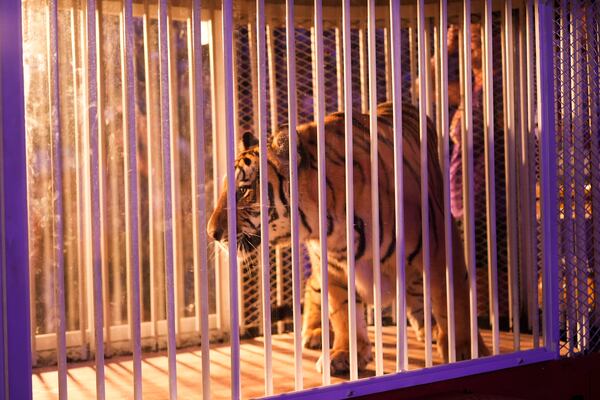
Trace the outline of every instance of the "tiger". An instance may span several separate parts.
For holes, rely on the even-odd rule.
[[[347,272],[345,177],[345,112],[335,112],[324,117],[325,138],[327,262],[329,317],[333,341],[330,354],[330,372],[335,375],[348,373],[350,365]],[[372,359],[372,351],[365,319],[365,306],[373,302],[373,272],[371,178],[369,114],[352,112],[354,201],[354,235],[357,350],[358,370],[364,370]],[[321,264],[318,203],[317,124],[311,122],[297,126],[297,157],[299,236],[308,251],[312,267],[311,275],[306,279],[302,323],[302,342],[305,347],[318,349],[321,345]],[[432,314],[437,324],[435,332],[438,353],[448,363],[448,322],[446,303],[444,222],[443,215],[443,180],[437,154],[437,135],[432,121],[427,118],[428,191],[431,294]],[[390,305],[395,297],[396,252],[393,116],[392,102],[377,106],[379,190],[379,220],[381,283],[381,299],[383,307]],[[410,103],[402,103],[403,170],[406,271],[406,282],[421,282],[423,249],[421,223],[419,111]],[[260,229],[259,161],[260,157],[258,142],[250,131],[241,135],[235,166],[237,241],[238,254],[242,260],[258,248],[261,240]],[[270,246],[291,245],[290,216],[289,129],[283,128],[270,136],[267,143],[268,215],[268,236]],[[463,360],[471,357],[468,271],[456,223],[452,221],[454,304],[456,359]],[[208,236],[222,244],[227,243],[227,187],[225,183],[207,225]],[[411,293],[407,290],[406,303],[408,316],[422,306],[421,292]],[[489,354],[478,333],[480,355]]]

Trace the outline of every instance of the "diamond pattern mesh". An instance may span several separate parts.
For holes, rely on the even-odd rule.
[[[555,47],[555,68],[556,118],[558,161],[559,209],[559,263],[561,276],[560,299],[561,353],[571,356],[600,350],[600,217],[592,215],[596,208],[600,208],[600,127],[599,123],[600,115],[599,82],[600,44],[599,37],[600,7],[597,1],[569,1],[556,8],[554,41]]]
[[[238,135],[246,131],[256,132],[256,82],[252,78],[257,74],[252,59],[255,55],[255,41],[252,30],[253,25],[244,24],[238,26],[234,33],[235,46],[236,110],[238,129]],[[287,123],[287,76],[286,35],[285,24],[271,24],[267,29],[268,77],[267,81],[268,125],[268,133]],[[314,118],[313,37],[312,20],[297,20],[295,33],[296,57],[296,74],[298,117],[298,123],[312,122]],[[262,326],[260,285],[258,258],[254,256],[245,261],[240,270],[240,282],[242,305],[241,327],[246,336],[258,335]],[[341,34],[331,22],[325,21],[323,36],[324,50],[324,81],[326,113],[336,112],[342,106],[343,98],[338,86],[338,63],[341,63]],[[281,305],[292,305],[291,249],[283,246],[278,252],[272,248],[270,254],[271,286],[271,305],[276,306],[278,293],[281,289]],[[376,30],[377,86],[378,103],[386,101],[389,95],[386,71],[386,32],[382,27]],[[361,98],[361,93],[368,93],[367,71],[363,69],[364,78],[361,83],[361,67],[359,62],[352,62],[354,108],[359,110],[367,105],[368,97]],[[351,32],[352,40],[351,44],[353,60],[359,60],[361,53],[361,38],[365,58],[367,45],[366,28],[361,34],[358,27],[353,27]],[[280,261],[282,278],[280,288],[277,283],[278,272],[277,265]],[[301,258],[304,263],[305,275],[311,269],[307,258]],[[271,88],[273,76],[275,80],[275,88]],[[273,125],[273,117],[278,122]]]

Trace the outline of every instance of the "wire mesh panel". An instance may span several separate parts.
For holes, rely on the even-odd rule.
[[[598,216],[593,214],[600,205],[600,181],[598,176],[600,127],[599,122],[600,113],[599,84],[600,44],[598,39],[600,16],[600,7],[596,1],[564,1],[556,8],[554,34],[556,75],[555,79],[557,127],[559,192],[559,221],[560,237],[559,258],[561,270],[561,282],[560,291],[561,353],[570,356],[587,353],[600,350],[599,233],[600,225]]]

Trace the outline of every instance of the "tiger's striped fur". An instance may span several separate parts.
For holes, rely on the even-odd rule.
[[[327,234],[330,320],[334,337],[331,358],[331,373],[345,373],[349,368],[348,339],[345,188],[344,113],[338,112],[325,117],[327,207]],[[373,296],[370,150],[369,115],[353,113],[354,177],[355,215],[354,219],[357,302],[357,333],[359,369],[364,369],[371,359],[371,348],[364,318],[364,302],[371,303]],[[308,348],[321,346],[320,299],[320,251],[318,231],[318,208],[317,131],[314,122],[298,126],[298,171],[300,235],[311,257],[312,273],[306,284],[303,321],[303,342]],[[422,269],[419,113],[413,105],[402,104],[405,242],[407,258],[406,281],[421,284]],[[387,103],[378,106],[380,255],[382,279],[381,296],[384,305],[392,303],[395,295],[395,230],[392,105]],[[437,338],[438,349],[444,359],[448,361],[444,233],[442,177],[437,155],[437,139],[433,124],[428,119],[428,174],[431,265],[432,311],[438,325]],[[237,226],[238,249],[241,257],[257,248],[260,242],[259,177],[259,155],[256,140],[246,133],[242,139],[242,148],[236,160]],[[288,131],[282,130],[272,136],[268,144],[269,241],[271,245],[290,244],[289,168],[288,161]],[[470,357],[469,302],[468,274],[459,235],[453,223],[455,314],[457,360]],[[225,187],[208,224],[209,235],[217,240],[226,240],[227,231],[226,192]],[[422,311],[421,291],[407,289],[407,310],[416,319]],[[481,354],[488,353],[480,338]]]

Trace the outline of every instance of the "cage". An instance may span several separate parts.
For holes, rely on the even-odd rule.
[[[1,220],[2,224],[3,371],[0,375],[9,398],[217,398],[293,397],[346,398],[563,357],[574,357],[600,351],[600,220],[592,214],[600,202],[598,167],[600,159],[600,6],[597,1],[491,0],[339,1],[201,0],[4,0],[0,5]],[[256,170],[253,205],[239,189],[251,163]],[[209,220],[218,218],[231,237],[224,242]],[[257,138],[250,161],[244,142]],[[277,144],[286,147],[285,157],[275,161]],[[388,114],[376,117],[378,104],[388,104]],[[287,233],[280,242],[275,227]]]

